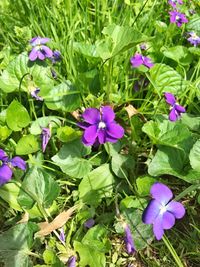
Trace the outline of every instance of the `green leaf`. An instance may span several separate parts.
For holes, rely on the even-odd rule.
[[[108,198],[112,196],[115,180],[113,175],[110,170],[109,164],[105,164],[95,169],[86,176],[84,177],[79,186],[79,198],[84,202],[91,205],[97,205],[102,201],[100,200],[104,197]]]
[[[142,196],[148,196],[150,191],[151,186],[156,182],[156,179],[150,176],[145,176],[143,177],[138,177],[136,181],[137,189],[138,189],[138,193]]]
[[[92,167],[92,164],[87,160],[83,158],[85,156],[89,154],[91,150],[91,148],[84,146],[80,140],[75,140],[63,145],[61,149],[56,155],[52,157],[52,160],[61,168],[63,172],[70,176],[77,178],[81,178],[89,173]]]
[[[53,116],[44,117],[46,116],[39,118],[36,120],[32,122],[30,129],[30,133],[34,135],[37,135],[41,134],[43,126],[44,127],[50,127],[51,129],[54,128],[58,128],[61,124],[60,120],[57,117]]]
[[[189,138],[191,138],[191,134],[187,127],[188,126],[183,125],[180,121],[174,122],[172,122],[168,120],[164,120],[162,123],[158,122],[150,121],[145,124],[142,129],[152,140],[154,144],[158,144],[176,147],[176,148],[181,147],[181,143],[185,140]]]
[[[139,208],[140,210],[141,206],[145,206],[147,203],[146,199],[142,198],[139,198],[135,196],[128,196],[123,199],[122,200],[120,203],[120,209],[124,209],[123,210],[127,208],[129,209],[130,208],[136,208],[134,209]],[[149,195],[149,192],[148,193]]]
[[[0,198],[1,198],[6,202],[8,203],[10,207],[16,210],[21,211],[23,211],[22,210],[17,201],[17,197],[19,193],[20,189],[20,183],[15,182],[15,183],[10,182],[0,187]]]
[[[180,64],[185,65],[187,65],[191,63],[192,61],[192,55],[189,53],[188,48],[187,48],[183,46],[174,46],[169,48],[167,47],[162,47],[161,50],[166,57],[171,59],[175,61]]]
[[[33,63],[29,61],[28,56],[26,52],[24,52],[17,57],[12,61],[11,61],[7,67],[3,72],[0,78],[0,87],[3,91],[7,93],[12,92],[19,89],[20,82],[23,76],[24,76],[23,80],[21,84],[21,90],[26,91],[27,93],[29,85],[28,87],[31,78],[34,83],[35,87],[39,87],[41,89],[41,93],[48,93],[49,89],[53,86],[53,80],[49,77],[51,77],[50,67],[49,69],[46,64],[47,63],[41,62],[38,64],[35,62]],[[25,74],[30,74],[25,76],[24,77]]]
[[[199,35],[200,35],[200,16],[197,14],[195,14],[189,21],[186,25],[186,27],[187,31],[191,31],[191,32],[193,31]]]
[[[60,260],[54,251],[47,249],[43,252],[43,257],[44,261],[48,266],[50,265],[52,267],[63,267],[65,266]]]
[[[91,44],[89,44],[82,42],[73,42],[73,47],[74,51],[75,51],[85,56],[85,57],[100,58],[100,57],[96,50],[96,46]]]
[[[59,194],[59,187],[57,183],[52,175],[46,171],[43,170],[36,167],[34,167],[29,170],[24,179],[22,183],[20,192],[17,200],[21,207],[28,209],[32,208],[35,203],[39,203],[39,204],[44,206],[45,207],[49,207],[53,202]]]
[[[69,112],[73,111],[79,107],[80,105],[80,92],[76,90],[76,89],[68,79],[67,81],[60,84],[54,87],[49,91],[48,95],[44,98],[45,100],[45,102],[48,108],[54,110],[61,110],[65,112]]]
[[[118,142],[114,143],[110,143],[108,142],[104,144],[105,149],[106,151],[109,156],[114,156],[115,154],[119,154],[118,153],[121,149],[122,143],[121,145],[120,139]]]
[[[80,260],[79,265],[80,267],[84,267],[88,266],[93,267],[105,267],[106,265],[106,259],[105,254],[95,249],[91,249],[91,246],[84,244],[80,243],[82,242],[75,241],[74,243],[74,247],[77,252],[78,252],[80,256]]]
[[[32,223],[26,223],[28,224],[22,223],[24,224],[18,224],[12,228],[5,232],[0,235],[0,262],[4,263],[6,267],[17,267],[21,266],[25,267],[29,267],[33,266],[31,261],[30,260],[28,255],[32,246],[33,242],[33,233],[37,230],[37,226]]]
[[[16,154],[19,155],[24,155],[33,153],[38,151],[40,148],[37,138],[34,135],[30,134],[29,135],[23,136],[18,142],[16,148]]]
[[[137,250],[141,250],[145,248],[153,240],[152,225],[147,225],[142,222],[142,211],[138,209],[135,209],[131,208],[129,209],[123,209],[122,213],[121,214],[125,220],[125,221],[129,226],[131,230],[132,236],[133,237],[135,246]],[[120,222],[115,225],[115,227],[117,232],[123,234],[124,236],[124,230],[123,226],[121,222]]]
[[[110,248],[111,248],[110,243],[107,237],[108,235],[108,231],[104,226],[100,225],[97,225],[89,229],[83,238],[82,241],[83,244],[88,245],[93,249],[96,250],[98,250],[105,253],[109,252]]]
[[[184,180],[189,183],[195,183],[199,182],[200,173],[194,170],[192,170],[189,164],[189,160],[187,154],[182,150],[170,147],[168,147],[160,146],[154,157],[148,167],[148,173],[152,176],[158,176],[166,174],[167,175],[172,175],[179,178]]]
[[[158,63],[154,65],[154,67],[150,69],[150,75],[155,91],[160,95],[162,95],[165,91],[170,92],[178,96],[184,93],[186,89],[187,85],[187,83],[182,77],[179,73],[169,66],[167,65]]]
[[[198,140],[194,145],[191,150],[189,155],[190,163],[193,169],[199,172],[200,172],[200,140]]]
[[[110,52],[110,57],[116,55],[129,49],[139,43],[147,40],[148,37],[145,36],[134,28],[129,26],[121,26],[113,24],[104,28],[102,32],[105,35],[109,37],[112,42],[112,44]]]
[[[80,267],[90,266],[91,267],[101,267],[105,266],[106,262],[105,253],[109,252],[110,248],[110,243],[107,238],[108,232],[106,228],[100,225],[97,225],[88,230],[88,231],[84,237],[83,238],[81,242],[75,241],[74,244],[75,249],[79,254],[80,258],[80,262],[79,263]]]
[[[23,128],[29,125],[30,121],[30,117],[28,112],[24,106],[17,101],[15,100],[13,100],[9,106],[8,106],[6,114],[6,122],[10,129],[11,129],[14,131],[19,131]]]
[[[0,141],[4,141],[5,140],[9,137],[12,132],[7,126],[0,126]]]
[[[192,54],[200,56],[200,48],[196,47],[191,47],[188,49]]]
[[[200,131],[200,117],[195,116],[187,113],[186,113],[184,114],[183,114],[181,119],[182,123],[186,125],[189,129],[193,131],[198,131],[196,132]]]
[[[132,172],[134,172],[133,171],[135,167],[135,161],[133,157],[134,156],[118,154],[114,154],[112,158],[111,163],[112,169],[116,176],[121,177],[119,178],[124,178],[128,177],[128,174]]]
[[[74,130],[72,127],[66,126],[65,127],[61,127],[57,129],[57,137],[63,142],[70,142],[76,139],[81,137],[82,133],[82,132]]]

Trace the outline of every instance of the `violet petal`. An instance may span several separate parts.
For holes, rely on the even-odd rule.
[[[98,135],[98,139],[100,144],[104,144],[106,141],[106,131],[103,129],[99,129],[98,132],[97,137]]]
[[[98,128],[97,125],[93,125],[89,127],[85,130],[85,131],[83,135],[85,140],[90,143],[94,143],[97,136],[97,132]]]
[[[124,135],[124,131],[123,127],[116,123],[117,122],[111,122],[113,123],[109,123],[107,126],[106,132],[112,137],[113,137],[117,139],[122,138]]]
[[[174,226],[175,222],[175,218],[173,214],[167,211],[163,213],[162,224],[163,229],[170,229]]]
[[[172,213],[175,217],[175,218],[180,219],[185,215],[185,210],[184,206],[180,203],[175,201],[171,201],[167,206],[168,207],[166,207],[168,211]]]
[[[170,112],[169,115],[169,120],[172,121],[176,121],[179,117],[179,112],[178,114],[175,107],[173,107]]]
[[[71,256],[68,260],[67,264],[69,264],[66,266],[71,267],[75,267],[76,265],[76,257],[75,256]]]
[[[20,168],[20,169],[25,171],[26,169],[26,163],[21,157],[17,156],[12,159],[10,161],[13,167],[17,167]]]
[[[102,121],[106,123],[109,123],[113,121],[115,117],[115,114],[113,110],[110,106],[105,106],[101,108],[102,116]]]
[[[152,199],[147,206],[144,211],[142,217],[142,221],[146,224],[153,224],[153,223],[159,214],[160,212],[161,206],[160,202],[156,201],[158,200]]]
[[[153,231],[155,236],[157,240],[161,240],[163,235],[164,235],[164,231],[162,225],[162,215],[160,214],[156,219],[153,225]]]
[[[0,167],[0,186],[1,186],[6,183],[11,179],[12,175],[12,171],[10,167],[8,165],[4,164],[1,166]]]
[[[83,119],[88,123],[91,124],[97,124],[100,120],[100,113],[98,109],[94,108],[87,108],[82,115]]]
[[[176,101],[175,96],[171,93],[165,92],[167,93],[164,93],[165,98],[166,102],[172,106],[176,103]]]
[[[3,149],[0,149],[0,161],[5,162],[9,161],[8,160],[8,157]]]
[[[34,61],[37,59],[38,55],[38,50],[35,48],[33,48],[30,53],[29,56],[29,60]]]
[[[131,254],[135,252],[136,250],[135,248],[133,239],[131,231],[129,226],[126,223],[125,230],[125,235],[124,239],[126,246],[126,247],[128,254]]]
[[[172,191],[165,185],[161,183],[157,182],[153,184],[150,191],[153,198],[155,199],[163,205],[166,205],[170,200],[171,198],[172,200],[173,195]]]

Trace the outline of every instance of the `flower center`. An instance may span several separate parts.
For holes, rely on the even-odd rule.
[[[192,39],[197,40],[198,38],[198,37],[196,33],[192,33],[191,35]]]
[[[160,214],[162,214],[166,212],[167,210],[166,206],[162,206],[162,208],[160,210]]]
[[[177,20],[175,21],[180,21],[181,19],[177,14],[175,18]]]
[[[99,121],[98,127],[99,129],[103,129],[106,128],[106,124],[105,123],[101,121],[100,123]]]

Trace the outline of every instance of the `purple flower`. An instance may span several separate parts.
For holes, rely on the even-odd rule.
[[[63,228],[61,228],[60,231],[59,239],[63,242],[65,242],[65,234]]]
[[[53,64],[54,64],[59,61],[61,60],[61,55],[60,51],[56,50],[52,52],[54,53],[53,54],[51,58],[50,58]]]
[[[95,222],[93,218],[88,219],[87,221],[85,221],[84,225],[86,228],[90,228],[93,227],[94,223],[95,225]]]
[[[116,123],[115,118],[115,114],[113,110],[110,106],[102,106],[99,110],[95,108],[90,108],[86,109],[82,115],[84,122],[80,123],[78,123],[78,126],[84,129],[84,133],[82,137],[82,142],[86,145],[88,146],[96,144],[96,145],[101,144],[103,144],[107,142],[115,143],[118,139],[122,138],[124,134],[124,130],[120,125]]]
[[[45,44],[51,40],[48,38],[42,38],[38,36],[39,37],[35,37],[30,40],[30,43],[33,48],[30,53],[29,55],[29,59],[32,61],[35,61],[38,57],[38,59],[43,60],[46,58],[50,58],[54,55],[53,54],[52,50],[48,47],[43,44]]]
[[[187,23],[188,21],[185,14],[179,12],[175,10],[169,12],[170,16],[170,22],[173,23],[177,23],[175,24],[179,27],[181,27],[183,23]]]
[[[42,142],[42,151],[45,152],[46,148],[47,145],[51,137],[51,133],[49,128],[44,128],[46,127],[42,128],[42,134],[41,132]]]
[[[190,37],[187,39],[190,43],[196,47],[197,46],[200,44],[200,37],[194,32],[189,32]]]
[[[142,65],[147,66],[145,67],[150,68],[154,66],[154,65],[151,60],[151,59],[142,55],[138,53],[137,53],[132,57],[131,57],[130,61],[132,65],[133,68],[134,66],[134,68],[138,67]]]
[[[141,43],[143,44],[140,44],[140,49],[143,50],[147,50],[147,45],[145,43]]]
[[[38,96],[39,91],[40,93],[40,88],[34,88],[36,89],[31,91],[31,96],[37,100],[39,101],[43,101],[43,98],[40,96]]]
[[[26,169],[26,162],[21,158],[17,156],[11,159],[10,160],[4,151],[5,150],[0,149],[0,159],[1,163],[0,170],[0,186],[6,183],[12,178],[13,170],[14,167],[17,167],[25,171]]]
[[[126,224],[124,225],[125,235],[124,239],[126,246],[126,247],[128,254],[133,254],[136,250],[135,248],[133,239],[132,234],[130,228],[128,224]]]
[[[51,73],[53,78],[56,79],[57,79],[57,74],[55,70],[53,69],[51,69]]]
[[[170,93],[166,93],[168,92],[164,93],[166,102],[172,107],[169,115],[169,120],[172,121],[176,121],[181,115],[181,113],[185,113],[186,111],[184,107],[176,103],[176,99],[174,95]]]
[[[172,191],[165,185],[161,183],[157,182],[151,187],[151,191],[150,191],[153,199],[150,201],[143,213],[142,219],[145,224],[153,224],[153,231],[155,236],[157,240],[161,239],[164,233],[164,230],[170,229],[174,226],[175,222],[175,219],[180,219],[184,216],[185,212],[185,208],[184,207],[181,203],[174,201],[171,200],[173,196]]]
[[[177,3],[178,4],[182,5],[183,3],[183,1],[181,0],[169,0],[168,2],[172,7],[176,8]]]
[[[69,264],[66,266],[71,267],[75,267],[76,265],[76,257],[75,256],[71,256],[68,260],[67,264]]]

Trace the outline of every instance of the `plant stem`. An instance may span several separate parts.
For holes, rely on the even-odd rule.
[[[162,239],[164,242],[169,251],[173,257],[178,267],[184,267],[184,266],[176,252],[172,245],[166,236],[164,235]]]

